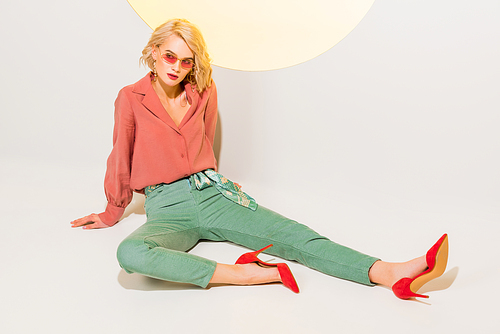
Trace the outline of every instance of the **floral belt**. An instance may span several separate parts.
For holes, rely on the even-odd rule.
[[[250,196],[241,190],[240,186],[234,183],[220,174],[210,169],[205,170],[192,175],[194,179],[196,188],[200,190],[210,186],[214,186],[223,196],[236,203],[243,206],[255,211],[257,207],[256,201]]]
[[[194,185],[196,189],[201,190],[211,186],[214,186],[224,197],[244,207],[246,207],[254,211],[256,210],[258,205],[253,198],[241,190],[241,187],[213,170],[207,168],[207,170],[193,174],[189,179],[192,184],[194,179]],[[161,185],[153,185],[145,188],[146,196]]]

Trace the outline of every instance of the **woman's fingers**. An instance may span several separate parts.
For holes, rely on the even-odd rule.
[[[72,227],[83,227],[83,229],[92,229],[109,227],[109,226],[103,223],[97,214],[94,213],[89,215],[75,220],[71,222]]]
[[[75,220],[71,222],[72,227],[79,227],[90,222],[92,222],[91,215],[89,215]]]
[[[98,222],[94,222],[90,224],[85,225],[81,228],[86,229],[97,229],[109,227],[109,226],[105,224],[100,221]]]
[[[86,224],[95,222],[94,221],[94,214],[92,214],[75,220],[71,222],[73,228],[74,227],[79,227]]]

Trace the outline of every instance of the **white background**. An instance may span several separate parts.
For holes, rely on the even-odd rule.
[[[134,333],[156,331],[170,333],[310,333],[407,332],[436,331],[491,333],[498,331],[498,277],[500,273],[498,240],[500,212],[500,115],[500,20],[499,1],[377,1],[355,30],[328,52],[306,63],[282,70],[250,73],[214,68],[214,78],[218,87],[220,123],[217,150],[221,172],[242,185],[261,204],[307,224],[336,241],[389,261],[402,261],[422,255],[446,231],[450,237],[450,256],[447,273],[421,289],[432,298],[420,301],[400,301],[385,287],[372,288],[332,278],[297,264],[290,263],[302,292],[297,296],[280,285],[249,287],[213,287],[207,290],[123,273],[114,256],[119,242],[145,221],[139,195],[127,211],[128,217],[113,228],[91,231],[70,229],[69,221],[89,213],[102,211],[106,204],[102,187],[106,158],[110,151],[113,120],[113,103],[119,88],[139,80],[146,72],[137,62],[151,31],[125,0],[51,1],[3,1],[0,16],[1,51],[0,72],[0,156],[2,241],[0,245],[0,331],[7,333]],[[201,243],[192,252],[227,264],[247,250],[227,243]]]

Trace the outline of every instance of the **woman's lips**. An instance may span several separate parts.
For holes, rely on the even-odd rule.
[[[168,77],[172,80],[177,80],[178,76],[171,74],[167,74]]]

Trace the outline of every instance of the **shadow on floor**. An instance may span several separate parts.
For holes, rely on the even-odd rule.
[[[430,281],[423,286],[417,293],[424,294],[434,291],[438,291],[448,289],[453,284],[457,277],[459,272],[459,267],[454,267],[440,277]]]
[[[118,281],[120,285],[126,289],[131,290],[149,291],[170,290],[205,290],[197,286],[189,284],[172,282],[156,279],[142,275],[136,273],[128,274],[122,269],[118,275]]]

